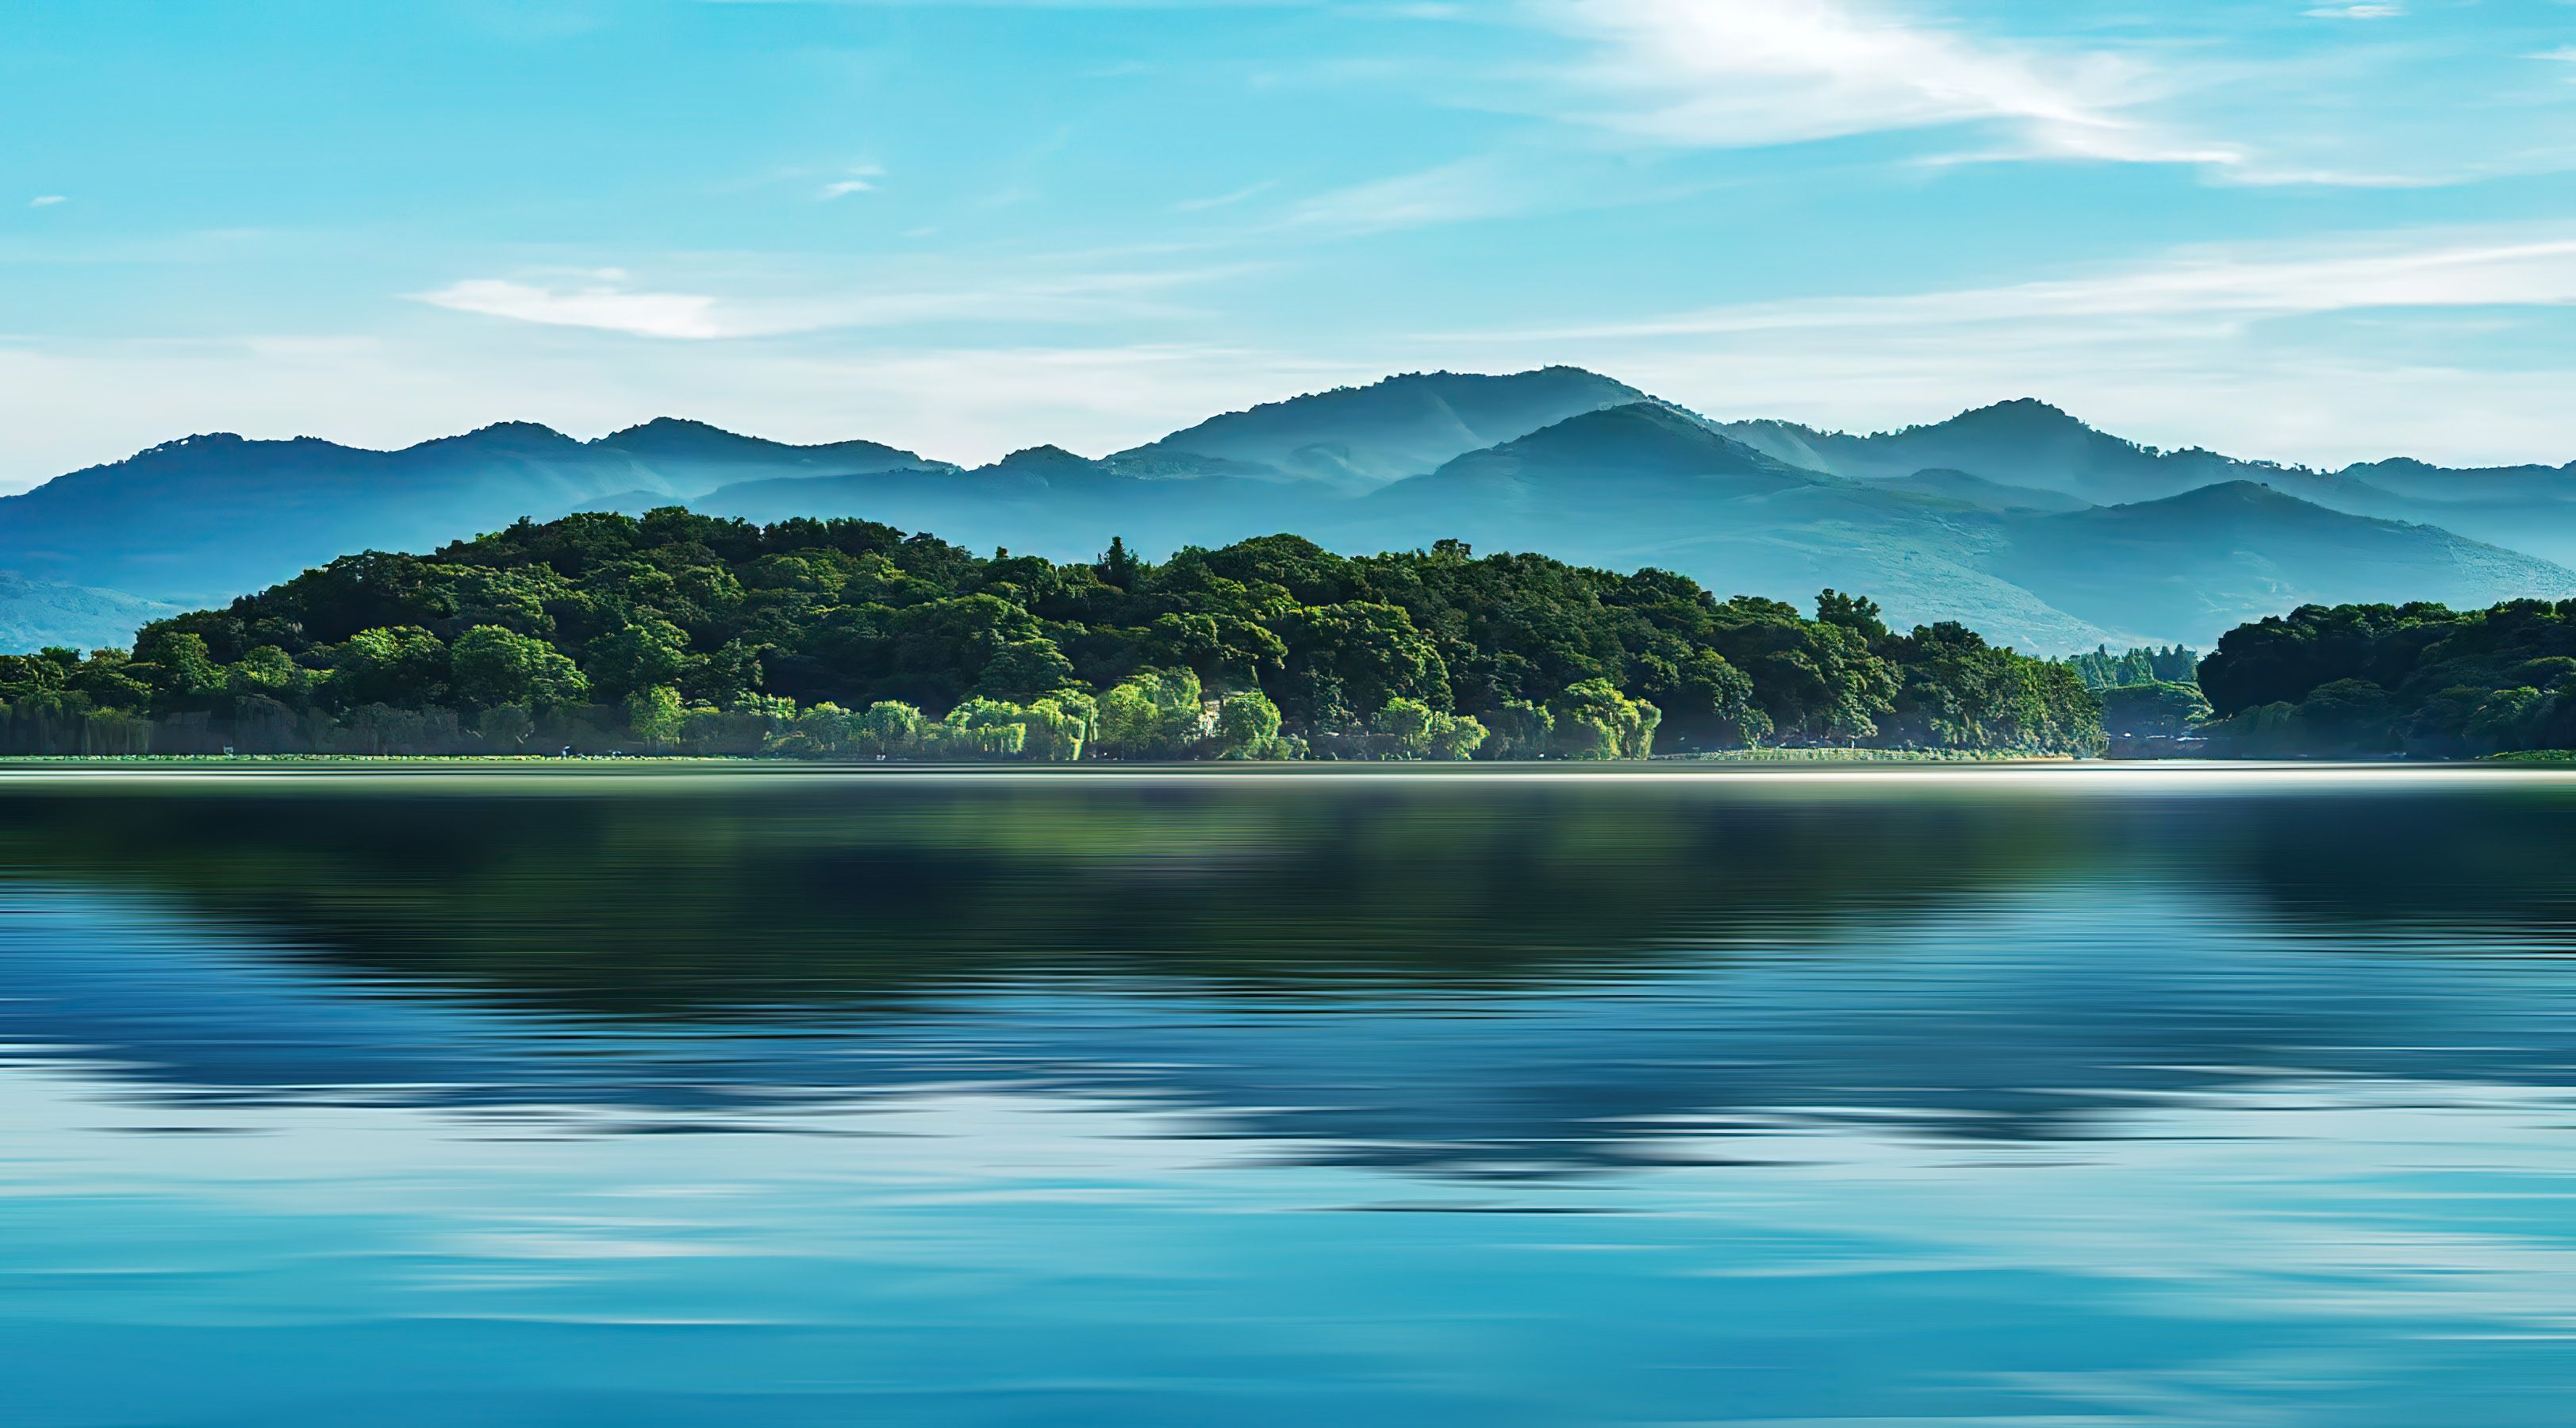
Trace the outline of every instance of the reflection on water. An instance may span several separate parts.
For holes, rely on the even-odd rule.
[[[447,774],[247,778],[0,775],[0,1423],[1659,1423],[1674,1422],[2559,1423],[2576,1376],[2576,977],[2576,781],[2399,771],[1624,778]]]

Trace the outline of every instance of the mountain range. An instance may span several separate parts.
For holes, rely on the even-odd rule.
[[[1147,554],[1289,530],[1347,552],[1412,547],[1445,537],[1620,567],[1663,565],[1719,591],[1804,600],[1825,584],[1872,594],[1898,624],[1954,618],[2030,652],[2057,653],[2101,643],[2207,643],[2230,626],[2312,601],[2423,599],[2474,605],[2517,596],[2576,597],[2576,493],[2576,465],[2460,469],[2394,459],[2328,471],[2125,442],[2038,400],[2006,401],[1927,426],[1859,436],[1770,420],[1716,422],[1601,375],[1563,366],[1506,376],[1418,373],[1229,413],[1100,459],[1040,446],[973,469],[870,441],[790,446],[667,417],[585,442],[534,424],[506,423],[385,453],[308,439],[191,436],[0,501],[0,648],[111,641],[172,603],[216,603],[356,549],[424,549],[525,517],[675,504],[767,522],[793,516],[859,516],[969,544],[1077,560],[1119,536]]]

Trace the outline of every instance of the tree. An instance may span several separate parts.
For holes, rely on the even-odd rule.
[[[152,670],[145,682],[155,688],[160,703],[167,708],[191,707],[225,687],[225,676],[209,653],[207,642],[200,634],[166,629],[138,639],[132,670]]]
[[[1876,601],[1860,596],[1843,594],[1831,588],[1820,591],[1817,603],[1817,621],[1856,633],[1865,641],[1873,641],[1887,637],[1891,631],[1883,621],[1881,608]]]
[[[535,723],[528,709],[515,704],[496,704],[482,710],[475,722],[476,731],[488,747],[497,750],[515,750],[522,747],[535,730]]]
[[[1420,701],[1398,697],[1390,700],[1372,719],[1372,728],[1386,743],[1389,751],[1397,757],[1415,759],[1423,757],[1429,750],[1435,721],[1441,716]]]
[[[2106,687],[2099,691],[2102,728],[2110,738],[2169,738],[2183,736],[2212,715],[2210,705],[2195,685],[2151,681]]]
[[[1558,748],[1568,757],[1586,759],[1643,758],[1650,753],[1654,731],[1661,721],[1661,713],[1653,704],[1627,698],[1605,679],[1594,679],[1567,687],[1550,705]]]
[[[2521,686],[2489,694],[2467,720],[2464,731],[2473,743],[2491,752],[2532,747],[2535,735],[2553,711],[2553,697],[2531,686]]]
[[[1001,701],[972,697],[953,708],[944,719],[924,729],[928,745],[943,758],[1005,758],[1021,755],[1027,746],[1026,710]]]
[[[1113,536],[1112,542],[1095,569],[1101,582],[1122,591],[1133,590],[1139,571],[1139,565],[1127,548],[1122,537]]]
[[[302,691],[310,682],[309,672],[300,667],[286,651],[275,645],[262,645],[248,651],[224,671],[227,690],[237,698],[250,697],[282,698]]]
[[[476,626],[458,638],[451,651],[453,689],[456,700],[467,708],[516,704],[546,710],[587,700],[590,684],[573,661],[545,641],[493,625]]]
[[[593,639],[585,650],[584,665],[590,685],[605,697],[620,698],[657,686],[676,686],[690,663],[687,634],[668,620],[649,616],[640,621],[624,624]]]
[[[1407,610],[1385,602],[1357,601],[1294,610],[1281,622],[1290,671],[1326,676],[1351,709],[1382,709],[1390,699],[1404,698],[1441,706],[1450,702],[1449,671],[1437,645],[1418,628]],[[1304,709],[1290,705],[1290,712],[1314,723],[1321,707],[1311,702]]]
[[[1050,762],[1076,762],[1083,758],[1094,716],[1091,700],[1075,691],[1039,698],[1029,703],[1018,716],[1025,733],[1024,750],[1030,758]]]
[[[1489,730],[1474,716],[1442,714],[1435,720],[1426,756],[1435,760],[1456,761],[1471,760],[1489,736]]]
[[[328,689],[335,702],[350,709],[375,703],[394,708],[421,708],[440,705],[446,697],[449,674],[448,650],[444,643],[425,628],[408,627],[363,629],[326,655],[329,669]]]
[[[1051,640],[1040,638],[1008,642],[986,663],[977,680],[976,691],[982,697],[1026,703],[1079,684],[1074,665]]]
[[[635,738],[653,747],[667,747],[680,738],[685,709],[678,691],[667,685],[653,685],[630,694],[625,702],[629,729]]]
[[[1483,746],[1487,757],[1497,759],[1529,759],[1543,757],[1554,748],[1555,719],[1547,708],[1522,700],[1507,700],[1485,717],[1485,724],[1490,727],[1491,739]]]
[[[1176,756],[1199,737],[1203,713],[1200,681],[1193,672],[1147,670],[1123,680],[1101,697],[1098,707],[1096,740],[1103,751],[1115,757],[1132,759]]]
[[[1227,759],[1257,759],[1277,756],[1282,716],[1276,705],[1256,689],[1228,694],[1222,698],[1217,716],[1216,756]]]
[[[1662,735],[1689,749],[1724,749],[1755,743],[1772,732],[1772,719],[1758,704],[1753,680],[1712,649],[1691,650],[1677,662],[1653,655],[1639,662],[1636,691],[1666,712]]]
[[[862,752],[883,758],[909,752],[916,746],[926,720],[921,710],[900,701],[878,701],[858,716],[855,738]]]

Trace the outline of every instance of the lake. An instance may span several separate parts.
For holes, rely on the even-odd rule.
[[[2532,771],[2180,767],[1575,773],[248,772],[0,770],[0,1423],[43,1425],[516,1424],[2564,1424],[2576,1376],[2576,778]]]

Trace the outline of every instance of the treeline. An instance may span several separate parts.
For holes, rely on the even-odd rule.
[[[2063,660],[2098,698],[2108,749],[2115,756],[2151,756],[2185,751],[2171,741],[2200,737],[2212,711],[2196,685],[2199,652],[2177,644],[2169,647],[2138,647],[2115,653],[2104,646]]]
[[[2136,647],[2116,654],[2105,646],[2065,659],[2089,688],[2096,690],[2166,683],[2196,684],[2200,653],[2180,645],[2165,647]]]
[[[666,507],[641,517],[587,513],[513,527],[425,555],[352,555],[256,595],[145,627],[130,650],[0,657],[0,750],[41,754],[675,752],[850,758],[1630,758],[1777,743],[2085,753],[2101,743],[2098,704],[2074,669],[1996,648],[1955,623],[1892,632],[1868,599],[1824,591],[1813,619],[1774,599],[1716,597],[1689,579],[1652,568],[1624,575],[1516,553],[1479,558],[1457,541],[1414,552],[1348,559],[1284,534],[1145,562],[1117,542],[1093,564],[974,552],[872,522],[795,520],[765,527]]]
[[[2511,601],[2485,610],[2455,611],[2438,604],[2310,606],[2229,632],[2201,667],[2199,681],[2216,715],[2208,730],[2229,752],[2249,756],[2310,755],[2464,757],[2522,750],[2576,748],[2576,602],[2534,600]]]

